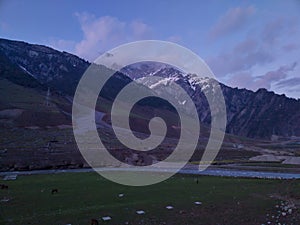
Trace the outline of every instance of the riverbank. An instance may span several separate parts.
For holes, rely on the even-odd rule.
[[[232,167],[212,166],[207,169],[203,171],[199,171],[197,165],[189,164],[182,169],[177,172],[181,174],[205,175],[209,176],[232,177],[259,178],[262,179],[300,179],[300,173],[292,172],[284,172],[262,171],[256,171],[244,169],[243,167]],[[157,172],[162,173],[162,172],[169,173],[173,172],[176,170],[170,166],[169,168],[160,168],[146,169],[142,167],[126,168],[126,169],[106,167],[107,168],[98,168],[94,169],[90,168],[70,169],[52,170],[43,170],[21,171],[16,171],[0,172],[0,176],[17,175],[28,175],[49,174],[72,173],[82,173],[98,171],[131,171],[153,172],[153,173]]]

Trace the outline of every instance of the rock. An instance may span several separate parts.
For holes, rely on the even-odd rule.
[[[102,217],[103,222],[104,221],[108,221],[111,220],[111,217],[109,216],[106,216]]]
[[[139,215],[145,214],[145,211],[141,210],[139,210],[135,212]]]
[[[288,158],[281,163],[284,164],[290,164],[299,165],[300,163],[300,157],[286,157]]]

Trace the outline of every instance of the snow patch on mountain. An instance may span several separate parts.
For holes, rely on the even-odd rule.
[[[31,76],[35,78],[35,76],[24,67],[20,65],[18,65],[22,70]]]

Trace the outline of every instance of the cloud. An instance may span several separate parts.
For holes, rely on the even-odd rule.
[[[169,37],[168,36],[167,41],[168,41],[176,43],[178,43],[183,39],[181,37],[177,35],[174,35]]]
[[[83,38],[80,42],[75,45],[75,54],[80,56],[91,61],[95,60],[97,56],[103,52],[120,44],[125,43],[129,41],[134,41],[152,37],[152,31],[150,27],[146,24],[140,21],[124,22],[115,17],[107,16],[96,18],[93,14],[85,13],[75,13],[78,19],[83,33]]]
[[[245,25],[248,21],[251,15],[253,15],[256,9],[252,6],[250,6],[245,8],[239,7],[233,8],[227,11],[225,15],[221,16],[221,17],[218,21],[212,28],[209,33],[209,37],[213,39],[216,39],[222,36],[228,35],[229,34],[235,32],[245,26]]]
[[[260,88],[263,88],[270,89],[272,84],[275,83],[275,86],[280,86],[282,87],[292,81],[288,81],[284,80],[288,77],[289,72],[294,71],[295,67],[297,66],[297,62],[294,62],[293,64],[280,66],[277,70],[269,71],[263,75],[255,77],[254,78],[250,72],[244,72],[238,73],[231,77],[230,81],[229,79],[229,84],[235,86],[244,87],[255,91]]]
[[[111,47],[116,43],[121,43],[125,38],[125,29],[126,23],[120,21],[116,18],[107,16],[98,18],[96,18],[92,15],[85,13],[76,13],[77,18],[78,17],[83,34],[83,40],[76,44],[75,49],[76,54],[82,57],[90,60],[94,60],[99,54],[99,52],[104,51]]]
[[[9,24],[3,21],[0,21],[0,29],[4,31],[8,30],[9,26],[7,25]]]
[[[131,21],[130,28],[131,28],[133,37],[137,39],[141,39],[150,38],[152,35],[152,29],[146,24],[140,21],[133,21],[132,23]]]
[[[288,65],[280,66],[277,70],[273,71],[270,71],[263,75],[256,78],[255,82],[258,86],[259,87],[264,87],[268,89],[270,89],[272,81],[273,82],[277,82],[287,77],[289,72],[293,71],[297,65],[297,62],[295,62],[290,65]]]
[[[60,39],[54,38],[50,38],[50,39],[46,41],[49,46],[55,49],[62,51],[66,51],[72,53],[74,53],[74,48],[76,44],[76,42],[75,41]]]
[[[273,19],[273,20],[269,22],[263,27],[261,37],[264,42],[270,45],[276,44],[276,43],[281,37],[286,35],[289,36],[295,34],[295,33],[297,29],[297,24],[293,19],[289,18],[289,19],[281,17],[279,18]]]
[[[243,71],[248,70],[257,65],[263,65],[267,63],[272,62],[274,58],[271,53],[270,53],[265,49],[261,46],[259,42],[253,39],[249,38],[237,44],[231,51],[227,52],[223,52],[216,56],[211,58],[207,59],[207,62],[210,66],[217,77],[223,77],[229,74],[233,74],[234,73]]]
[[[270,21],[262,25],[261,29],[258,28],[256,31],[249,33],[246,39],[234,45],[231,50],[221,52],[215,56],[207,59],[208,64],[217,77],[230,85],[248,88],[255,90],[262,87],[270,89],[273,84],[279,81],[287,78],[287,74],[296,67],[297,63],[281,66],[276,70],[267,72],[267,73],[261,76],[256,76],[255,72],[259,70],[261,71],[266,66],[276,66],[284,59],[289,58],[292,60],[293,56],[289,53],[298,49],[299,47],[294,40],[294,36],[289,34],[295,33],[297,29],[294,23],[288,19],[282,18],[272,18]],[[287,24],[291,24],[290,28]]]
[[[242,71],[244,72],[237,73],[231,77],[231,78],[228,82],[229,85],[233,87],[241,87],[245,88],[250,89],[249,84],[251,84],[253,82],[253,78],[251,73],[246,71]]]
[[[262,39],[267,43],[274,43],[275,41],[281,33],[282,31],[285,27],[285,21],[281,18],[279,18],[265,25],[262,32]]]
[[[284,52],[288,52],[288,53],[299,49],[299,45],[295,43],[291,43],[287,44],[283,46],[282,45],[282,50],[286,51]]]
[[[249,38],[239,43],[233,48],[234,50],[234,52],[239,53],[244,53],[254,50],[252,49],[256,49],[258,46],[258,41],[255,40],[251,38]]]
[[[295,77],[293,78],[292,78],[284,80],[281,81],[276,83],[275,86],[279,87],[280,88],[292,88],[298,86],[300,86],[300,79],[299,77]],[[299,89],[298,90],[299,92]]]

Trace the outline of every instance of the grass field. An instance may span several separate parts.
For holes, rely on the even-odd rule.
[[[185,175],[177,175],[162,183],[145,187],[131,187],[119,185],[106,180],[95,173],[69,173],[65,174],[19,176],[17,180],[0,182],[9,186],[8,190],[0,190],[0,199],[10,198],[8,202],[0,201],[0,225],[23,225],[27,224],[36,225],[63,225],[67,224],[78,225],[90,224],[92,218],[99,219],[99,224],[221,224],[252,224],[266,224],[270,220],[274,225],[276,220],[286,224],[300,224],[300,213],[298,209],[294,209],[292,214],[278,217],[278,209],[274,206],[282,204],[290,204],[299,205],[300,195],[300,182],[296,180],[268,180],[246,179],[211,177],[201,176],[197,185],[195,176]],[[100,221],[102,216],[110,216],[113,220],[106,222]],[[135,210],[145,210],[145,215],[137,215]],[[58,188],[58,193],[51,194],[51,189]],[[175,208],[171,210],[165,209],[166,205],[171,205]],[[200,201],[203,205],[195,205],[194,201]],[[118,197],[120,193],[124,193],[124,197]]]

